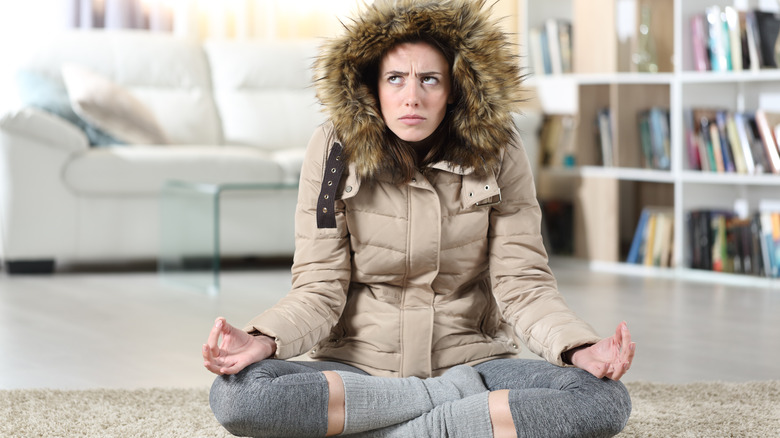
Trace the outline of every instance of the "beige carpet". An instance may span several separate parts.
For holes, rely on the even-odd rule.
[[[0,437],[222,437],[229,436],[213,418],[209,409],[207,388],[199,389],[105,390],[69,391],[37,390],[0,390]],[[627,427],[619,437],[780,437],[780,381],[744,383],[700,383],[681,385],[670,385],[646,383],[627,383],[635,407]]]

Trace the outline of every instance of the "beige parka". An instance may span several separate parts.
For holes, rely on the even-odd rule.
[[[518,355],[520,342],[551,363],[562,365],[561,354],[569,349],[602,339],[569,309],[557,289],[541,238],[541,219],[531,168],[512,120],[520,82],[516,60],[509,52],[503,35],[484,11],[484,1],[457,0],[443,1],[379,0],[344,35],[324,47],[318,62],[318,95],[332,118],[312,135],[299,183],[292,290],[282,301],[249,322],[245,331],[271,336],[277,340],[276,358],[289,359],[307,352],[311,359],[340,361],[380,376],[436,376],[456,365]],[[451,72],[459,97],[452,114],[455,134],[443,159],[417,171],[410,182],[399,183],[392,178],[382,139],[386,129],[375,98],[356,80],[366,68],[361,62],[375,62],[394,44],[422,32],[456,48],[457,55]],[[343,147],[347,167],[338,183],[335,205],[335,228],[317,228],[317,204],[330,170],[325,163],[335,143]],[[369,38],[381,28],[384,38]]]

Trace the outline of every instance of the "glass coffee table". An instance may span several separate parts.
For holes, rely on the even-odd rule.
[[[297,184],[287,183],[228,183],[214,184],[171,180],[164,183],[161,194],[160,213],[160,245],[158,263],[158,272],[163,283],[184,287],[204,292],[210,295],[217,295],[220,290],[220,205],[221,195],[230,191],[261,191],[297,190]]]

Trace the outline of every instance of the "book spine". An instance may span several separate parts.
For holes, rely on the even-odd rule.
[[[768,115],[764,109],[758,109],[755,115],[756,122],[768,159],[771,172],[776,174],[780,173],[780,154],[776,141],[774,130],[774,126],[771,125]]]
[[[694,59],[694,66],[697,71],[702,72],[710,70],[710,63],[708,53],[708,41],[705,21],[706,21],[704,14],[697,14],[692,16],[690,21],[691,29],[691,36]]]
[[[756,165],[752,150],[751,140],[748,135],[748,131],[749,127],[746,125],[745,114],[738,112],[733,115],[732,123],[736,132],[737,140],[741,148],[745,169],[745,173],[750,174],[756,174]]]
[[[728,71],[730,68],[730,61],[727,52],[727,46],[722,43],[729,37],[726,34],[724,37],[724,28],[723,15],[720,6],[711,6],[706,9],[706,15],[708,23],[708,45],[710,56],[711,67],[713,71]]]
[[[726,111],[718,111],[716,114],[716,123],[718,131],[718,135],[721,147],[721,153],[725,172],[734,173],[736,170],[735,162],[732,151],[726,125],[727,113]]]

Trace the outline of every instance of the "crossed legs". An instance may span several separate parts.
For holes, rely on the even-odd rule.
[[[472,430],[481,426],[488,429],[487,435],[474,432],[473,436],[489,436],[491,428],[493,437],[598,436],[611,436],[623,429],[630,413],[630,400],[624,386],[618,382],[598,379],[584,371],[572,368],[560,368],[541,361],[506,359],[492,361],[474,366],[485,389],[476,388],[465,373],[449,379],[462,389],[453,393],[451,388],[434,386],[438,379],[394,379],[411,384],[412,389],[398,388],[404,398],[423,384],[422,395],[431,395],[430,405],[421,404],[416,408],[411,407],[412,403],[404,403],[407,413],[394,412],[392,421],[402,421],[396,425],[356,433],[356,436],[375,437],[410,436],[424,433],[434,436]],[[216,379],[211,392],[211,405],[217,419],[233,434],[244,436],[322,436],[343,433],[347,421],[350,394],[344,390],[362,382],[372,387],[367,393],[374,393],[373,385],[383,378],[360,379],[367,375],[354,367],[331,362],[288,362],[276,360],[266,360],[251,366],[235,376],[221,376]],[[382,412],[372,411],[372,416],[382,416]],[[342,375],[350,382],[346,386]],[[475,415],[483,418],[468,418]]]

